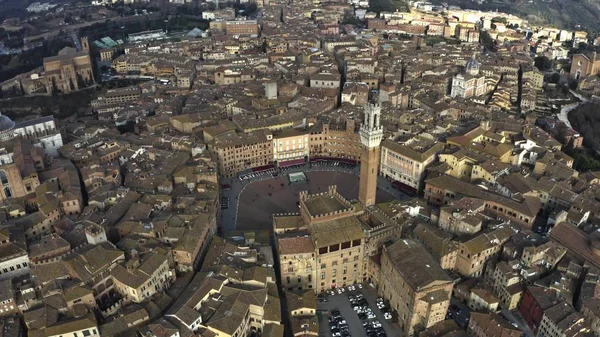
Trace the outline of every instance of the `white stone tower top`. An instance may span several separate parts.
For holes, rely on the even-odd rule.
[[[480,64],[477,60],[474,52],[471,59],[467,62],[465,67],[466,73],[473,76],[477,76],[479,74]]]
[[[382,141],[383,135],[383,128],[380,123],[381,115],[381,105],[376,103],[374,104],[369,103],[365,106],[364,121],[361,126],[359,132],[361,139],[362,144],[369,148],[369,149],[378,147]]]

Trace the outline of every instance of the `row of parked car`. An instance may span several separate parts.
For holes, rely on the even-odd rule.
[[[349,337],[351,336],[349,328],[347,323],[345,319],[341,315],[340,311],[334,308],[331,312],[331,317],[329,320],[329,324],[332,337]]]
[[[275,168],[265,170],[251,173],[244,174],[239,176],[240,181],[246,180],[250,180],[256,178],[258,178],[264,176],[274,176],[278,173],[277,172]]]
[[[367,337],[386,337],[386,334],[382,326],[381,322],[375,319],[376,315],[370,307],[367,301],[362,293],[357,294],[350,294],[348,298],[354,311],[355,311],[358,317],[362,321],[362,325],[365,330]]]
[[[222,197],[221,200],[221,209],[227,209],[229,208],[229,204],[230,200],[228,197]]]
[[[294,165],[282,167],[280,168],[282,172],[283,171],[295,170],[298,169],[304,168],[307,166],[304,164],[297,164],[299,165]]]
[[[311,166],[332,167],[340,167],[350,169],[352,169],[356,167],[356,165],[348,163],[335,161],[323,160],[318,160],[311,163]]]

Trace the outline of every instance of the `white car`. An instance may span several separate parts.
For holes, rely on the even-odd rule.
[[[387,312],[384,313],[384,318],[387,320],[391,320],[392,318],[392,317],[391,313]]]
[[[353,285],[349,285],[351,286],[348,286],[348,290],[351,291],[355,291],[356,289]]]
[[[357,284],[358,289],[362,289],[363,288],[362,284],[358,283],[360,284]]]
[[[382,309],[385,308],[385,304],[382,302],[378,302],[377,305],[378,309]]]
[[[373,329],[374,328],[381,328],[382,326],[380,322],[376,320],[372,322]]]
[[[338,294],[342,294],[343,292],[342,288],[338,288],[337,291]]]
[[[367,312],[367,315],[368,319],[372,319],[376,317],[374,313],[372,312]]]
[[[384,302],[383,298],[380,297],[376,299],[376,301],[377,303]]]

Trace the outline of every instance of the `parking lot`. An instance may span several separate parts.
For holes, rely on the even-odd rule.
[[[326,297],[326,302],[319,300],[317,308],[320,313],[320,327],[319,336],[344,337],[383,337],[387,336],[394,337],[400,336],[399,328],[384,317],[384,312],[387,308],[379,309],[377,303],[378,300],[374,289],[367,286],[361,285],[360,289],[357,284],[354,290],[348,290],[347,286],[344,292],[340,294],[334,289],[334,296],[329,293]],[[361,313],[358,315],[353,306],[357,307]],[[353,304],[349,299],[353,298]]]

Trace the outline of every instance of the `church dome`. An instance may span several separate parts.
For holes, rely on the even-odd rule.
[[[474,53],[472,57],[466,64],[465,69],[466,73],[474,75],[478,75],[480,65],[476,58]]]
[[[0,112],[0,133],[5,133],[12,130],[14,128],[15,124],[15,122],[11,120],[8,116],[2,115]]]

